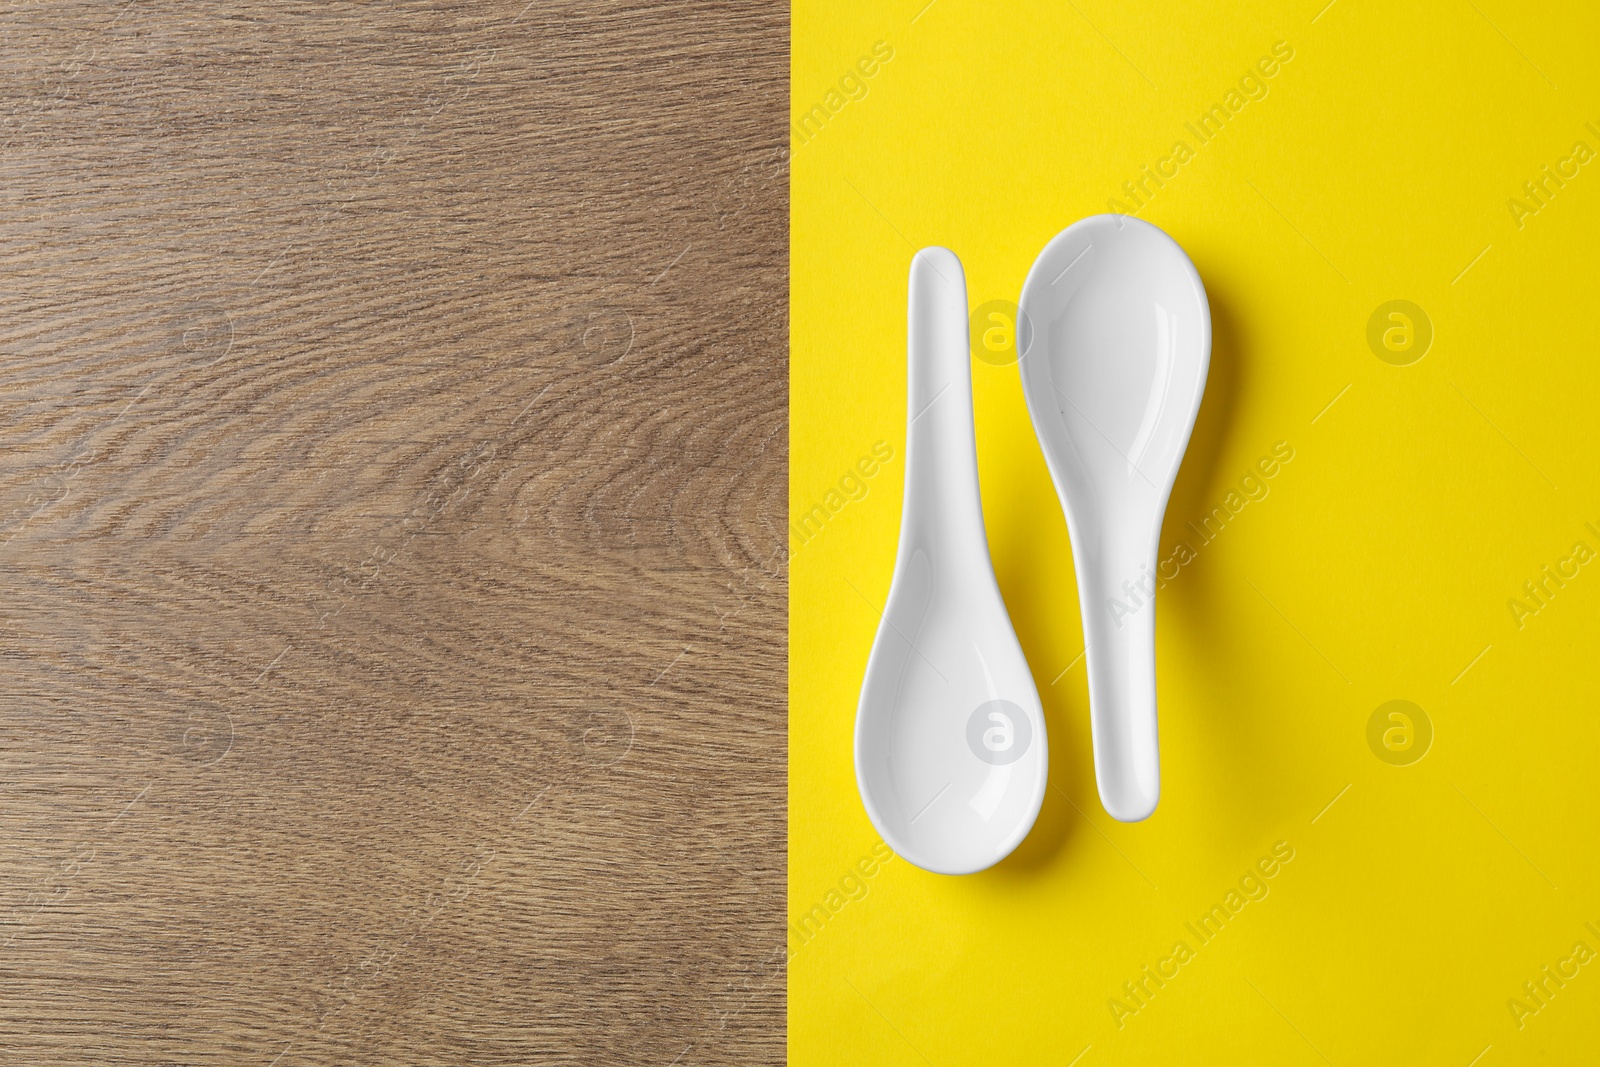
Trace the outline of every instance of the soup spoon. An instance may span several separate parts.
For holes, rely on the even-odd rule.
[[[977,475],[964,272],[954,253],[934,246],[916,253],[909,277],[908,408],[905,497],[894,576],[865,674],[856,721],[854,762],[863,803],[875,828],[894,851],[923,869],[944,874],[970,874],[992,865],[1010,853],[1028,833],[1040,808],[1047,780],[1047,739],[1037,689],[1006,611],[988,553]]]
[[[1122,821],[1141,821],[1153,812],[1160,793],[1154,647],[1154,600],[1159,536],[1168,500],[1197,415],[1209,367],[1211,324],[1206,294],[1196,268],[1176,242],[1152,224],[1128,216],[1101,215],[1082,219],[1052,239],[1034,263],[1023,286],[1018,328],[1021,379],[1030,416],[1066,516],[1077,578],[1087,658],[1095,769],[1100,796],[1108,813]]]

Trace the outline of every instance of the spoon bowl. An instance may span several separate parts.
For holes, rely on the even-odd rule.
[[[1105,810],[1120,821],[1138,821],[1152,814],[1160,793],[1154,658],[1154,607],[1159,539],[1165,509],[1198,412],[1209,366],[1211,327],[1208,301],[1199,274],[1181,247],[1159,228],[1130,216],[1098,215],[1079,221],[1050,240],[1027,275],[1019,308],[1020,371],[1028,410],[1067,518],[1079,593],[1086,648],[1096,779]]]
[[[905,499],[894,576],[865,674],[856,720],[855,763],[862,800],[873,825],[895,852],[923,869],[944,874],[972,873],[992,865],[1011,852],[1029,832],[1040,809],[1048,776],[1045,725],[1036,687],[1005,608],[989,557],[978,488],[964,273],[957,257],[945,248],[926,248],[916,254],[910,269],[908,407]]]

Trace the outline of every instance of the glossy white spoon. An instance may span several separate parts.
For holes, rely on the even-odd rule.
[[[856,722],[855,759],[859,789],[872,824],[895,852],[926,870],[947,874],[974,873],[999,861],[1018,845],[1034,824],[1047,784],[1047,739],[1037,689],[1006,612],[988,554],[977,477],[964,271],[954,253],[936,246],[916,253],[910,269],[908,408],[905,495],[897,559],[887,602],[867,666]]]
[[[1028,409],[1066,515],[1074,559],[1086,645],[1096,779],[1102,801],[1110,815],[1125,822],[1142,820],[1154,811],[1160,792],[1154,658],[1154,603],[1158,546],[1164,511],[1198,412],[1209,366],[1211,326],[1207,297],[1197,271],[1179,245],[1157,227],[1129,216],[1099,215],[1079,221],[1053,238],[1036,260],[1024,284],[1019,317],[1020,370]]]

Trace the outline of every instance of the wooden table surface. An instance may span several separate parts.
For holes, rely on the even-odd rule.
[[[778,1062],[783,1057],[785,820],[787,9],[762,3],[103,3],[20,0],[0,14],[3,280],[0,309],[0,1061],[21,1064],[689,1064]]]

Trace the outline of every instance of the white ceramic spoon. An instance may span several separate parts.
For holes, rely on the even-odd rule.
[[[971,873],[989,867],[1011,852],[1028,833],[1041,806],[1047,779],[1046,733],[1037,689],[1008,617],[989,558],[977,478],[964,272],[954,253],[936,246],[916,253],[910,269],[908,409],[905,495],[897,559],[887,602],[867,666],[856,722],[855,759],[859,790],[872,823],[893,851],[926,870],[947,874]]]
[[[1023,286],[1018,337],[1023,387],[1030,415],[1065,512],[1071,540],[1086,644],[1095,767],[1099,792],[1106,811],[1121,821],[1138,821],[1152,814],[1160,795],[1154,656],[1154,606],[1158,545],[1164,513],[1199,407],[1209,367],[1211,324],[1207,298],[1198,272],[1179,245],[1158,228],[1129,216],[1098,215],[1080,221],[1054,237],[1035,261]]]

